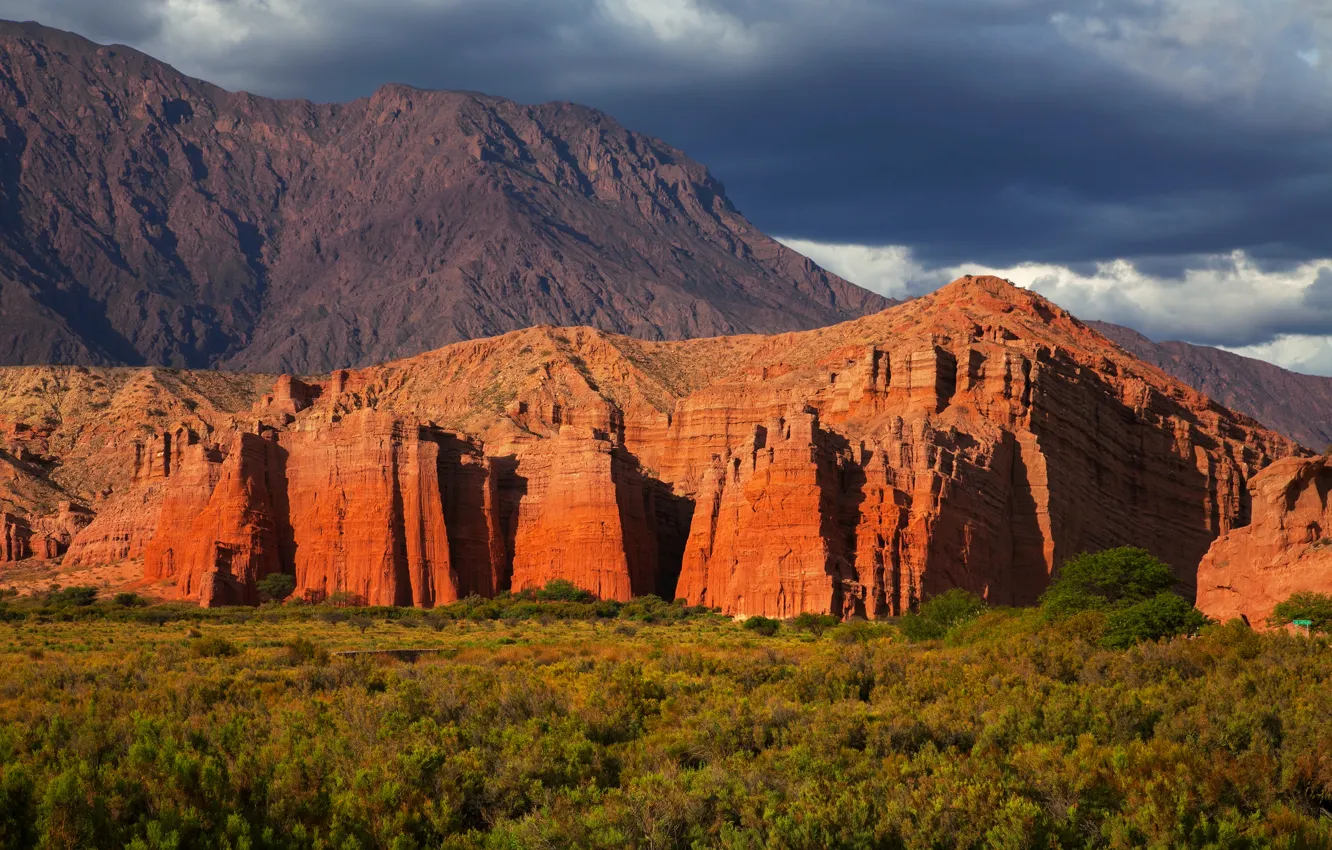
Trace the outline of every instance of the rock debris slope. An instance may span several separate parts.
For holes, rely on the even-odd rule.
[[[600,112],[566,103],[525,106],[494,97],[387,86],[370,97],[337,106],[274,100],[218,89],[126,47],[108,47],[38,25],[0,22],[0,364],[155,365],[305,372],[381,362],[457,342],[539,324],[586,325],[649,339],[792,330],[826,325],[884,308],[889,301],[842,281],[761,233],[736,210],[709,171],[662,142],[628,131]]]
[[[29,525],[59,515],[61,500],[87,507],[89,515],[68,544],[67,564],[142,557],[148,584],[207,605],[255,601],[257,579],[275,570],[294,574],[300,595],[347,593],[371,603],[426,606],[565,578],[610,599],[655,592],[743,615],[788,616],[805,610],[874,617],[892,615],[941,590],[963,586],[999,603],[1032,603],[1059,562],[1078,552],[1122,544],[1144,545],[1173,565],[1192,594],[1199,563],[1216,538],[1250,522],[1249,479],[1272,462],[1301,456],[1301,448],[1135,359],[1048,301],[997,278],[964,278],[925,298],[834,327],[797,333],[652,343],[585,328],[535,328],[461,344],[380,366],[305,379],[146,370],[14,369],[0,375],[0,414],[17,450],[42,435],[25,486],[45,499],[27,498]],[[21,487],[14,485],[8,511],[22,513]],[[132,412],[150,397],[154,416]]]

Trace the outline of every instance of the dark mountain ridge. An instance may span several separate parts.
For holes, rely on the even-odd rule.
[[[386,86],[370,97],[344,104],[280,101],[218,89],[127,47],[104,46],[38,24],[0,24],[0,363],[140,364],[304,372],[383,361],[536,324],[584,325],[649,339],[792,330],[827,325],[883,308],[892,302],[838,278],[756,230],[731,204],[720,181],[674,147],[628,130],[596,110],[562,102],[528,106],[485,95]]]
[[[1160,368],[1177,379],[1208,395],[1226,407],[1246,414],[1291,437],[1307,447],[1320,450],[1332,444],[1332,378],[1300,374],[1263,361],[1215,348],[1178,341],[1156,342],[1129,328],[1105,322],[1087,322],[1093,327],[1133,355]]]

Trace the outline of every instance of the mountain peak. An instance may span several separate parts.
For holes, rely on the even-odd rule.
[[[706,169],[663,142],[631,132],[595,110],[563,104],[528,106],[471,92],[430,92],[395,83],[352,105],[334,106],[225,93],[126,51],[127,61],[107,62],[91,42],[38,25],[5,24],[0,39],[0,111],[15,118],[3,142],[25,166],[3,200],[0,275],[9,302],[0,318],[0,363],[62,362],[240,368],[305,373],[387,360],[535,324],[587,325],[648,340],[795,330],[826,325],[873,312],[891,303],[794,255],[744,220]],[[113,177],[132,172],[133,185]]]

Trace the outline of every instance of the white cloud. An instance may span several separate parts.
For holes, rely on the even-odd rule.
[[[1089,272],[1054,264],[1025,263],[1007,267],[992,267],[971,263],[933,268],[922,265],[905,246],[873,246],[820,243],[786,238],[784,243],[852,282],[895,298],[924,293],[964,274],[994,274],[1041,293],[1084,319],[1098,319],[1130,326],[1157,340],[1177,339],[1220,346],[1301,372],[1332,375],[1332,310],[1323,305],[1325,282],[1332,282],[1332,259],[1318,259],[1280,270],[1265,269],[1242,252],[1203,258],[1177,277],[1154,276],[1123,259],[1098,264]],[[1282,332],[1299,326],[1309,331],[1304,333]]]
[[[1264,109],[1272,107],[1264,94],[1298,86],[1326,101],[1326,77],[1320,74],[1319,56],[1332,46],[1332,15],[1325,0],[1128,0],[1111,0],[1099,3],[1078,5],[1050,16],[1053,28],[1072,45],[1088,50],[1161,87],[1196,100],[1233,100]]]
[[[613,22],[632,32],[648,35],[657,41],[675,47],[685,47],[691,51],[717,49],[733,54],[747,54],[758,48],[758,41],[754,33],[750,32],[738,18],[720,10],[703,6],[696,0],[600,0],[599,6]]]
[[[1227,349],[1238,354],[1278,364],[1294,371],[1309,374],[1332,376],[1332,336],[1286,335],[1266,344]]]
[[[911,249],[904,246],[876,246],[822,243],[803,239],[784,238],[779,241],[842,277],[868,289],[893,298],[905,298],[937,288],[955,277],[950,269],[927,269],[914,259]]]

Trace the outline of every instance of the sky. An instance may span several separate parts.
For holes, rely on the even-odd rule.
[[[573,99],[685,150],[723,181],[732,200],[756,225],[853,282],[899,298],[926,292],[962,273],[993,272],[1041,292],[1082,317],[1124,323],[1152,337],[1218,345],[1305,372],[1332,375],[1332,24],[1331,0],[487,0],[0,0],[0,18],[37,20],[105,42],[126,43],[218,85],[265,95],[331,101],[366,96],[384,83],[482,91],[526,102]]]

